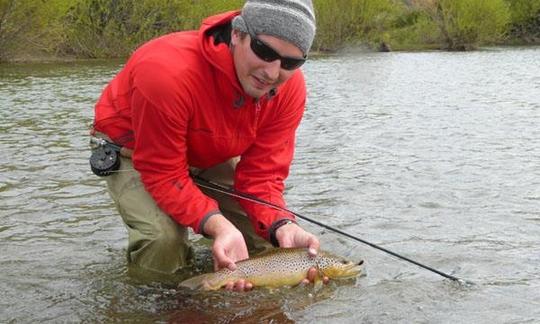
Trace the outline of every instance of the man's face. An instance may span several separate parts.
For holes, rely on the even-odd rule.
[[[241,33],[233,29],[231,41],[233,48],[233,55],[236,72],[238,79],[246,93],[255,98],[259,98],[268,93],[271,89],[275,88],[287,80],[294,74],[295,70],[286,70],[281,67],[281,62],[279,59],[271,62],[267,62],[258,57],[252,50],[250,46],[251,37],[248,34],[241,38]],[[275,37],[267,35],[259,35],[256,37],[262,41],[283,57],[289,57],[302,58],[303,54],[301,50],[293,44]]]

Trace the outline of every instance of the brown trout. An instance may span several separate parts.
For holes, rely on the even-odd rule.
[[[306,248],[277,248],[251,258],[236,263],[237,269],[233,271],[225,268],[213,273],[199,275],[181,282],[179,286],[193,289],[210,290],[216,290],[225,286],[228,282],[243,279],[252,283],[254,287],[265,287],[274,288],[282,286],[293,286],[299,284],[306,276],[308,271],[312,266],[319,272],[314,282],[319,285],[324,276],[334,279],[346,279],[353,278],[360,274],[362,270],[361,266],[363,262],[355,263],[338,256],[333,255],[327,252],[321,251],[314,258],[309,256]]]

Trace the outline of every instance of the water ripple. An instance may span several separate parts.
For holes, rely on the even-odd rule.
[[[104,181],[93,176],[88,169],[88,125],[92,122],[93,106],[103,87],[121,66],[119,62],[86,62],[59,64],[0,65],[0,231],[0,270],[11,278],[0,283],[0,318],[15,322],[216,321],[286,321],[313,322],[343,320],[349,322],[524,322],[540,317],[538,306],[524,301],[539,300],[540,190],[540,72],[538,48],[493,49],[468,53],[354,53],[311,60],[304,67],[309,90],[307,111],[298,132],[296,155],[287,186],[289,208],[410,257],[476,283],[474,288],[455,287],[435,275],[303,222],[304,226],[321,235],[323,247],[354,259],[366,259],[368,275],[355,284],[335,285],[318,293],[299,289],[275,293],[259,291],[244,295],[222,293],[192,294],[161,283],[138,282],[126,273],[125,257],[126,231],[106,192]]]

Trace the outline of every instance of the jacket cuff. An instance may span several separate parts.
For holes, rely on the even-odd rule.
[[[272,223],[268,231],[271,244],[275,247],[279,247],[279,243],[275,235],[277,230],[278,229],[283,226],[292,223],[297,224],[297,222],[293,219],[287,218],[283,218],[278,220],[277,220]]]
[[[199,227],[197,232],[207,238],[212,238],[204,232],[204,227],[207,221],[213,216],[219,214],[221,214],[221,212],[218,208],[218,210],[213,210],[207,213],[202,219],[199,224]]]

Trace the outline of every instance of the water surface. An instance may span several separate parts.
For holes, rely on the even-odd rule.
[[[223,292],[194,293],[128,273],[125,261],[126,232],[107,194],[103,180],[93,176],[88,167],[88,125],[92,122],[93,106],[103,87],[121,67],[121,61],[98,61],[57,64],[0,65],[0,315],[1,322],[109,322],[113,321],[188,322],[264,322],[431,323],[531,323],[540,320],[540,69],[540,48],[494,48],[471,53],[350,53],[312,60],[304,65],[309,91],[308,106],[298,136],[296,156],[287,185],[287,198],[291,209],[475,284],[470,286],[459,285],[411,264],[305,223],[300,223],[320,235],[324,249],[366,261],[367,275],[354,283],[332,284],[317,293],[308,287],[270,292],[262,289],[245,294]],[[199,245],[201,263],[209,258],[204,245]]]

